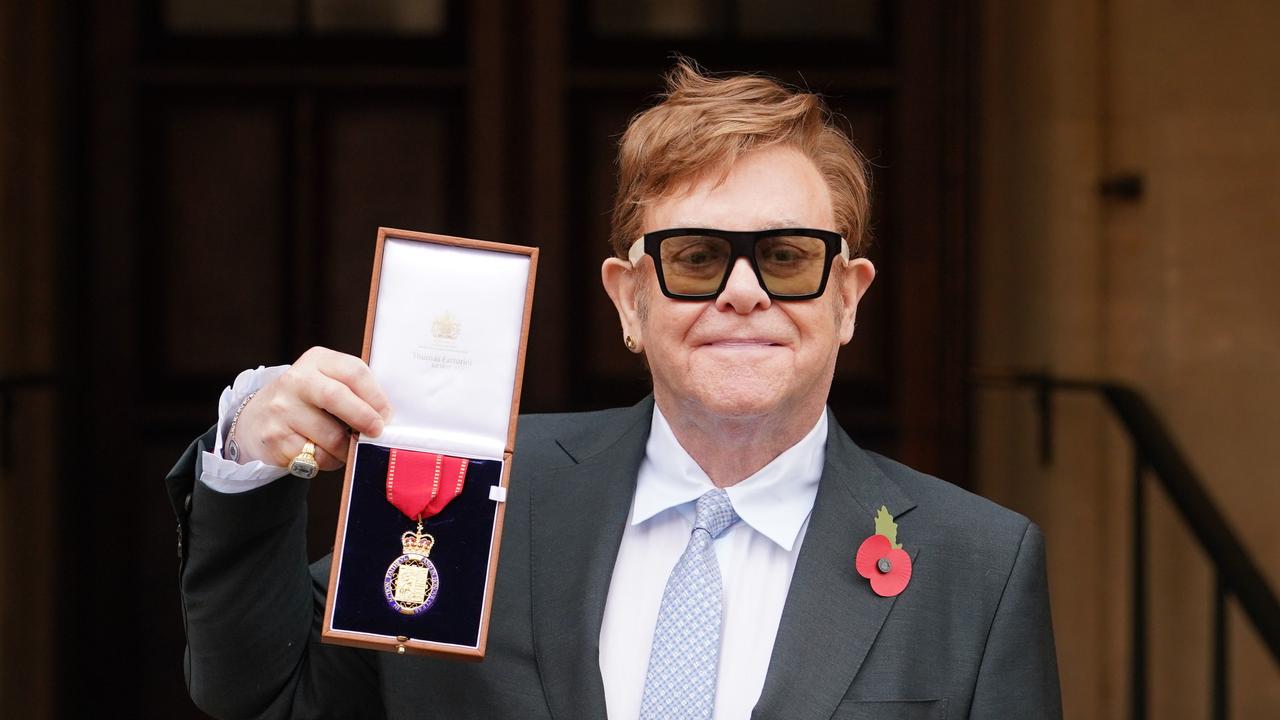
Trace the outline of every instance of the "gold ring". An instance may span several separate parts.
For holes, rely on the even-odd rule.
[[[319,473],[319,467],[315,457],[315,444],[309,440],[305,442],[301,452],[292,459],[288,468],[289,473],[304,479],[312,479]]]

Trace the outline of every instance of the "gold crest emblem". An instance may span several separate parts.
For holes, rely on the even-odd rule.
[[[460,323],[447,311],[434,319],[432,326],[432,336],[438,340],[447,340],[452,341],[457,339],[460,334],[462,327]]]
[[[383,591],[388,607],[403,615],[417,615],[429,610],[436,600],[439,590],[439,577],[436,566],[427,558],[434,544],[434,537],[422,532],[422,525],[419,520],[417,532],[407,532],[402,535],[403,554],[394,560],[388,568],[384,577]]]

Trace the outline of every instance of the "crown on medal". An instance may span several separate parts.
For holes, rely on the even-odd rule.
[[[415,554],[424,556],[428,556],[434,544],[434,538],[429,534],[410,532],[405,532],[402,536],[402,545],[404,554]]]
[[[432,327],[432,336],[438,339],[456,340],[461,330],[461,325],[450,313],[446,312],[434,319]]]

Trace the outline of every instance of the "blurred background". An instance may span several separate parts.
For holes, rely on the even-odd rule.
[[[1280,717],[1280,521],[1280,474],[1275,457],[1280,399],[1280,2],[1252,1],[784,0],[5,0],[0,6],[0,717],[64,718],[115,710],[132,717],[199,717],[184,692],[174,522],[160,481],[189,441],[213,423],[219,391],[244,367],[288,362],[312,344],[360,352],[375,232],[380,225],[535,245],[542,249],[521,409],[568,410],[630,404],[648,392],[644,369],[624,348],[597,270],[606,253],[615,141],[631,115],[651,102],[676,50],[716,71],[757,70],[825,94],[873,165],[876,281],[860,313],[857,338],[841,359],[830,404],[857,441],[1024,512],[1045,528],[1064,702],[1068,718]],[[315,481],[310,524],[313,556],[329,552],[340,478]]]

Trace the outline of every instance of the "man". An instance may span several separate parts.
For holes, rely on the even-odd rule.
[[[602,264],[603,285],[618,310],[624,344],[647,358],[654,394],[630,409],[521,418],[486,660],[478,664],[326,646],[317,639],[329,562],[306,568],[304,526],[306,483],[283,470],[309,441],[322,469],[339,468],[351,428],[376,437],[393,410],[361,360],[322,349],[309,351],[290,367],[246,372],[223,395],[218,426],[189,449],[167,480],[186,542],[182,578],[190,691],[199,706],[219,716],[518,718],[1053,718],[1061,716],[1041,535],[1030,521],[943,482],[859,449],[825,412],[838,350],[853,337],[857,305],[875,276],[863,249],[868,185],[856,151],[830,123],[819,99],[760,77],[711,78],[682,63],[671,74],[664,102],[636,117],[621,141],[612,256]],[[896,522],[900,555],[886,550],[855,566],[855,552],[877,531],[880,508]]]

